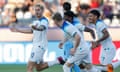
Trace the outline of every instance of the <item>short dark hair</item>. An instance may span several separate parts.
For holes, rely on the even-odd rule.
[[[101,14],[100,13],[98,10],[94,9],[95,10],[92,10],[88,13],[91,13],[96,16],[98,17],[96,18],[99,18]]]
[[[74,12],[70,11],[67,11],[63,14],[66,16],[73,17],[71,18],[75,17],[75,16]]]
[[[41,10],[44,10],[44,7],[42,5],[38,4],[36,4],[35,7],[40,7]]]
[[[71,4],[68,2],[64,2],[63,6],[64,10],[68,11],[71,10]]]
[[[61,21],[63,19],[60,13],[59,14],[58,12],[54,14],[52,18],[54,20]]]

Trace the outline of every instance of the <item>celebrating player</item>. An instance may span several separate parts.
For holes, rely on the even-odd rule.
[[[91,62],[87,62],[91,60],[88,60],[89,56],[88,58],[89,54],[89,51],[90,53],[89,49],[86,44],[82,35],[75,26],[73,26],[70,22],[66,21],[63,20],[61,15],[58,13],[56,13],[53,17],[53,19],[56,25],[62,29],[68,36],[69,37],[67,38],[73,42],[73,48],[71,48],[70,52],[71,56],[70,59],[69,57],[63,67],[64,72],[70,72],[70,68],[72,67],[73,63],[80,61],[79,62],[80,64],[83,60],[84,61],[89,64]],[[89,67],[88,70],[88,71],[95,72],[95,69],[93,67]]]
[[[90,20],[87,20],[91,23],[89,24],[94,24],[95,26],[96,31],[97,33],[98,39],[95,43],[96,45],[101,44],[102,46],[100,53],[100,55],[99,59],[101,64],[105,66],[107,65],[110,66],[107,64],[111,64],[113,59],[115,55],[116,49],[113,43],[112,44],[112,40],[107,29],[107,27],[103,21],[101,20],[99,20],[100,14],[98,10],[92,10],[89,12],[88,19]],[[110,69],[109,67],[98,67],[105,71],[107,71],[107,69]],[[108,71],[109,72],[109,70]]]
[[[35,7],[35,12],[37,19],[32,22],[34,23],[30,25],[31,29],[27,28],[23,28],[17,27],[15,26],[11,27],[11,31],[25,33],[33,33],[33,47],[31,53],[30,59],[29,59],[27,68],[27,72],[33,72],[33,68],[36,68],[38,72],[39,71],[40,71],[44,69],[49,67],[50,66],[51,66],[55,64],[59,64],[59,61],[57,60],[49,62],[43,62],[43,56],[47,48],[47,44],[48,46],[47,41],[48,43],[47,36],[48,22],[48,21],[43,15],[44,7],[39,4],[36,4]]]

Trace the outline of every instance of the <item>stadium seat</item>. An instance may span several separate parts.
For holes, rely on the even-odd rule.
[[[119,20],[115,15],[113,19],[112,18],[112,22],[111,26],[117,27],[119,24]]]
[[[102,21],[106,22],[104,23],[107,24],[109,27],[111,23],[110,19],[106,18]]]
[[[18,11],[17,13],[16,11],[16,16],[17,20],[25,18],[24,17],[24,13],[22,11]]]

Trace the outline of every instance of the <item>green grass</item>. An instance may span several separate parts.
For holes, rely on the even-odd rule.
[[[26,72],[26,65],[21,64],[17,65],[19,64],[1,64],[0,67],[0,72]],[[62,67],[63,66],[57,65],[51,67],[47,69],[46,69],[43,71],[41,72],[63,72]],[[116,69],[115,70],[114,72],[120,72],[120,67]]]

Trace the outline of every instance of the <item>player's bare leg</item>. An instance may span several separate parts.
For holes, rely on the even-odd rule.
[[[35,62],[29,61],[27,67],[27,72],[33,72],[33,70],[36,64]]]
[[[64,64],[65,63],[63,59],[61,58],[63,57],[58,57],[55,61],[43,62],[45,63],[38,64],[36,65],[36,69],[37,71],[41,71],[45,69],[50,67],[51,66],[52,66],[56,64]]]
[[[37,63],[36,68],[37,72],[39,72],[49,67],[47,62],[44,63],[38,64]]]
[[[73,64],[66,62],[63,66],[63,68],[64,72],[70,72],[71,68]]]

